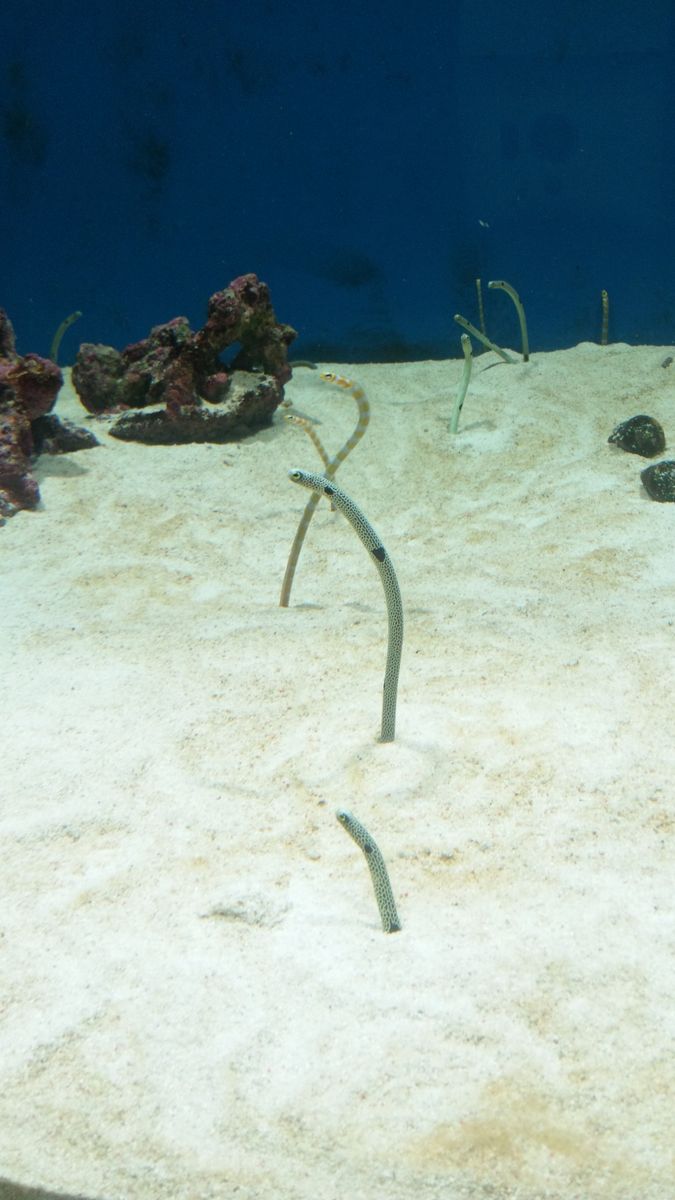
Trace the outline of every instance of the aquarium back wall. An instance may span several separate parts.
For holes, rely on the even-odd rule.
[[[533,350],[600,338],[600,290],[609,292],[611,339],[671,344],[675,338],[674,14],[671,0],[650,0],[647,20],[644,3],[564,0],[558,4],[448,1],[318,4],[251,0],[244,6],[214,0],[39,4],[5,0],[0,18],[0,194],[3,214],[0,301],[14,321],[20,349],[46,353],[58,323],[75,308],[84,312],[62,343],[66,361],[81,340],[124,345],[143,336],[151,326],[180,314],[201,325],[208,296],[238,274],[253,271],[269,283],[278,317],[299,329],[295,354],[326,359],[405,359],[459,354],[457,310],[477,321],[475,279],[506,279],[518,288],[526,307]],[[485,296],[488,331],[497,341],[518,345],[516,314],[504,292]]]

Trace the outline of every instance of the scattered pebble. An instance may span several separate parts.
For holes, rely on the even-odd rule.
[[[652,457],[662,452],[666,444],[664,430],[657,420],[644,414],[639,414],[628,419],[617,426],[609,437],[607,442],[615,444],[628,452],[647,457]]]
[[[645,468],[641,473],[641,479],[646,491],[652,499],[662,502],[670,502],[675,501],[675,460],[665,460]]]

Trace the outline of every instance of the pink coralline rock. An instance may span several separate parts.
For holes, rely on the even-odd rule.
[[[297,334],[290,326],[277,323],[268,286],[251,273],[234,279],[228,287],[209,298],[205,326],[194,333],[183,316],[153,328],[147,338],[120,351],[106,345],[82,344],[73,369],[73,382],[85,407],[94,414],[164,405],[161,409],[145,412],[124,412],[109,429],[115,437],[152,443],[207,441],[219,442],[237,439],[269,424],[274,411],[283,398],[283,387],[291,375],[286,351]],[[230,350],[231,358],[225,363],[220,356]]]
[[[39,421],[50,412],[63,381],[62,373],[54,362],[34,354],[17,355],[13,327],[4,309],[0,309],[0,522],[22,509],[32,509],[39,503],[40,497],[38,485],[32,473],[32,462],[36,452],[34,430]]]
[[[20,509],[35,508],[40,498],[38,485],[31,472],[31,460],[32,440],[29,421],[23,416],[17,407],[15,394],[11,388],[0,383],[0,523]]]
[[[98,445],[97,439],[91,432],[62,419],[51,411],[63,382],[62,374],[56,363],[33,353],[22,356],[17,354],[13,327],[5,311],[0,308],[0,524],[20,510],[34,509],[40,501],[39,487],[33,473],[34,460],[42,453],[61,454]]]

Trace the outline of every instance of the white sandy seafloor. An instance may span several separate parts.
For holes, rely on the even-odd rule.
[[[42,510],[18,515],[0,531],[3,700],[0,908],[0,1178],[108,1200],[212,1200],[671,1200],[675,1192],[675,744],[672,679],[675,638],[675,505],[650,501],[639,481],[645,460],[606,444],[614,425],[642,411],[662,421],[675,458],[675,368],[660,365],[671,348],[584,345],[507,366],[479,356],[456,438],[447,432],[460,361],[346,367],[366,388],[374,412],[366,437],[340,469],[339,480],[375,524],[397,568],[407,616],[396,741],[377,743],[387,623],[380,579],[347,521],[322,503],[308,534],[289,610],[277,605],[288,549],[308,494],[287,479],[290,466],[316,469],[317,453],[303,432],[283,421],[241,444],[150,447],[114,441],[64,387],[56,411],[96,430],[101,448],[38,462]],[[334,451],[355,423],[353,399],[300,369],[286,391]],[[383,934],[364,857],[334,819],[345,806],[370,828],[387,860],[404,929]]]

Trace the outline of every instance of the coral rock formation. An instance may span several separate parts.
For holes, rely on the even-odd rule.
[[[13,327],[5,311],[0,308],[0,524],[20,510],[35,508],[40,500],[39,488],[32,471],[34,461],[40,453],[64,453],[96,445],[98,441],[88,430],[80,428],[50,413],[63,382],[63,376],[56,363],[32,353],[22,356],[17,354]]]
[[[297,334],[290,326],[277,323],[268,287],[253,274],[240,276],[210,298],[204,327],[193,333],[186,318],[179,317],[153,328],[147,338],[120,351],[108,346],[85,344],[80,348],[73,371],[73,381],[84,407],[95,413],[163,404],[165,408],[147,413],[126,413],[109,429],[116,437],[153,443],[232,440],[267,425],[283,396],[283,385],[291,376],[286,350]],[[227,364],[219,356],[237,344],[239,349]]]
[[[45,415],[52,407],[63,381],[61,372],[56,364],[35,354],[20,356],[16,353],[14,330],[5,310],[0,309],[0,523],[20,509],[34,508],[40,500],[38,485],[32,473],[31,460],[35,450],[32,424]]]

